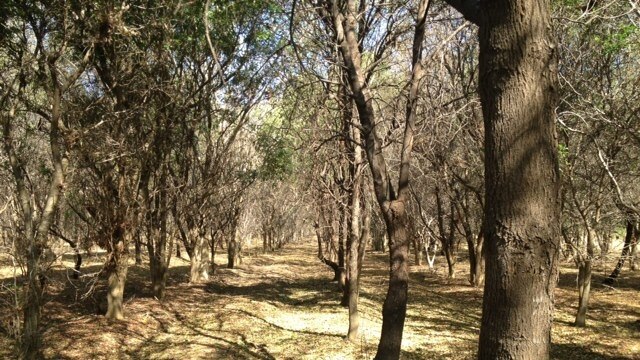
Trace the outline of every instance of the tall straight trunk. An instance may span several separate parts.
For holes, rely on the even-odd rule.
[[[360,320],[358,310],[359,293],[360,245],[362,229],[361,218],[362,209],[361,198],[361,190],[363,179],[361,168],[362,158],[360,147],[356,145],[354,151],[354,161],[352,173],[353,184],[352,191],[350,222],[350,229],[348,239],[349,243],[347,281],[347,300],[349,311],[349,326],[347,336],[348,340],[355,342],[358,336]],[[359,131],[355,130],[354,143],[358,144],[360,142]]]
[[[635,222],[631,220],[627,220],[626,231],[625,239],[621,255],[614,269],[610,275],[603,281],[604,284],[611,285],[613,284],[620,274],[623,267],[626,259],[629,255],[634,240],[637,236],[636,226]]]
[[[127,245],[128,244],[126,230],[120,228],[115,233],[111,249],[110,258],[107,267],[108,284],[107,301],[107,310],[105,317],[111,320],[120,320],[124,318],[124,311],[123,307],[124,301],[124,291],[128,267],[128,261],[129,255]]]
[[[480,82],[479,86],[485,127],[485,208],[486,272],[478,359],[549,359],[559,243],[559,177],[555,123],[555,107],[557,100],[557,67],[556,44],[552,36],[549,0],[497,0],[480,2]]]

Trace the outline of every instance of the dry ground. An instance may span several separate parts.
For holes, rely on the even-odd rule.
[[[316,259],[312,241],[307,244],[293,244],[278,252],[245,258],[244,263],[233,270],[220,268],[209,283],[196,286],[187,284],[188,261],[173,258],[166,300],[161,303],[149,296],[146,266],[131,266],[126,291],[126,321],[110,322],[99,315],[105,288],[99,287],[92,297],[81,299],[87,285],[81,281],[70,281],[64,268],[60,266],[54,271],[44,312],[44,354],[47,359],[370,359],[374,355],[381,324],[380,310],[386,288],[387,254],[368,253],[364,269],[360,305],[363,320],[360,340],[354,344],[342,340],[347,328],[347,310],[338,306],[340,296],[328,268]],[[553,334],[552,359],[640,359],[640,272],[631,273],[626,267],[615,289],[599,285],[609,269],[599,268],[596,272],[587,329],[571,327],[576,308],[575,271],[563,266],[557,292],[557,308]],[[443,258],[439,258],[440,266],[436,272],[412,266],[409,307],[402,352],[403,359],[473,359],[476,347],[482,294],[466,284],[466,263],[458,263],[456,280],[445,279]],[[0,309],[3,321],[0,334],[0,358],[10,358],[14,343],[7,334],[7,316],[11,311],[6,302],[8,293],[5,286]],[[4,285],[11,286],[10,270],[4,267]],[[86,271],[97,271],[99,257],[92,260]]]

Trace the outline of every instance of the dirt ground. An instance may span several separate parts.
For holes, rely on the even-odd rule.
[[[315,258],[314,242],[292,244],[277,252],[246,257],[236,269],[219,268],[208,284],[188,285],[188,261],[174,258],[171,266],[166,300],[162,303],[149,296],[147,267],[131,265],[126,290],[125,321],[109,322],[99,315],[104,306],[104,280],[100,281],[94,295],[84,298],[87,281],[67,279],[68,271],[61,265],[54,270],[44,311],[44,354],[47,359],[370,359],[374,356],[381,325],[381,306],[386,290],[388,254],[368,252],[365,263],[360,303],[362,319],[360,340],[356,343],[344,342],[347,327],[347,310],[339,306],[340,295],[331,279],[330,269]],[[556,296],[557,305],[553,334],[552,359],[640,359],[640,272],[631,273],[626,266],[615,288],[602,286],[601,281],[613,265],[596,267],[587,328],[572,327],[577,302],[576,271],[567,263],[562,269]],[[438,258],[438,270],[433,272],[423,267],[412,266],[409,306],[402,347],[402,359],[472,359],[476,350],[482,297],[481,291],[467,285],[467,264],[461,261],[457,266],[457,279],[446,279],[444,258]],[[0,314],[4,314],[0,329],[0,358],[11,358],[14,344],[9,335],[11,270],[5,267],[0,279],[3,283]],[[100,257],[86,259],[85,272],[98,271]]]

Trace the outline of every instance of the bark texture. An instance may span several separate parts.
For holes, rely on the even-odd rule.
[[[486,191],[485,206],[486,274],[478,359],[549,359],[549,354],[554,302],[553,293],[557,279],[557,263],[559,244],[559,177],[554,109],[557,101],[557,69],[556,46],[552,34],[549,1],[511,0],[498,0],[490,2],[482,2],[480,10],[480,91],[485,127],[485,171]]]
[[[107,310],[105,317],[111,320],[120,320],[124,319],[124,310],[123,306],[124,300],[124,290],[128,268],[128,251],[126,247],[127,242],[124,235],[120,235],[114,240],[114,244],[107,267],[108,284],[107,303]]]

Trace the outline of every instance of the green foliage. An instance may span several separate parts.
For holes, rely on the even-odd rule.
[[[567,145],[560,143],[558,145],[558,153],[559,161],[561,166],[564,166],[568,164],[569,153],[569,149]]]
[[[282,127],[282,118],[278,112],[274,110],[274,114],[266,118],[258,129],[257,135],[256,148],[262,156],[262,163],[259,170],[259,178],[266,180],[283,180],[294,172],[295,164],[294,140],[290,134]]]
[[[638,31],[638,27],[633,24],[627,24],[614,30],[602,35],[597,35],[594,40],[598,44],[602,47],[604,54],[609,56],[617,54],[626,48],[632,43],[633,43],[632,38]]]

